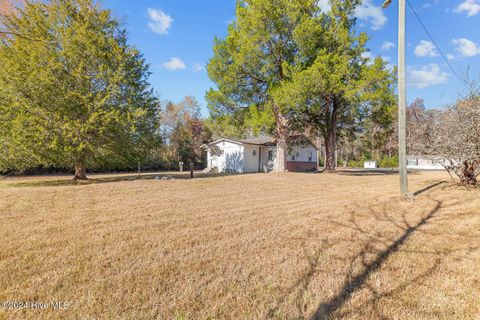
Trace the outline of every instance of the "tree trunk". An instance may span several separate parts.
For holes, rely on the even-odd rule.
[[[324,171],[327,172],[335,172],[336,170],[336,158],[335,160],[336,139],[334,130],[331,129],[326,132],[324,136],[325,144],[325,167]]]
[[[194,177],[194,164],[192,160],[189,161],[190,169],[190,178],[193,179]]]
[[[276,105],[274,108],[274,113],[276,121],[277,146],[277,152],[276,156],[277,160],[276,172],[285,172],[287,169],[287,165],[286,160],[288,145],[287,141],[288,139],[288,121],[284,115],[280,112],[278,107]]]
[[[286,137],[279,137],[277,140],[277,155],[276,153],[277,161],[277,166],[276,171],[279,172],[283,172],[287,171],[286,160],[288,145],[286,139]]]
[[[86,171],[86,167],[84,163],[82,162],[75,164],[75,173],[74,180],[87,180]]]
[[[325,167],[324,171],[329,172],[336,172],[337,160],[336,158],[337,154],[337,129],[336,131],[337,124],[336,119],[335,112],[332,112],[331,118],[330,120],[330,124],[324,132],[324,136],[326,148],[325,147],[326,154]],[[335,105],[333,109],[335,111]]]
[[[324,172],[335,172],[337,164],[336,154],[337,142],[337,111],[339,110],[341,102],[333,95],[329,95],[325,98],[327,111],[326,109],[325,127],[322,131],[325,143],[325,161]]]
[[[322,146],[321,142],[320,135],[317,134],[316,140],[317,152],[317,170],[318,170],[320,162],[320,160],[322,153]]]
[[[463,166],[462,175],[464,180],[464,184],[469,185],[476,186],[478,182],[477,180],[476,173],[477,164],[473,161],[469,162],[470,161],[464,161]]]

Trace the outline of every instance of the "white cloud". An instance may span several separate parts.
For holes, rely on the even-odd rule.
[[[456,45],[456,49],[462,56],[467,57],[472,57],[478,55],[480,55],[480,49],[477,44],[470,40],[465,38],[461,38],[457,39],[453,39],[452,43]]]
[[[439,0],[433,0],[433,1],[425,3],[425,4],[421,7],[425,9],[428,8],[435,6],[437,6],[439,4]]]
[[[177,70],[181,70],[186,69],[186,65],[181,59],[176,57],[173,57],[169,59],[169,61],[163,63],[162,66],[166,69],[174,71]]]
[[[364,0],[362,4],[358,7],[355,12],[355,16],[361,20],[363,20],[372,24],[371,29],[376,30],[381,29],[385,25],[388,20],[381,8],[374,5],[371,0]],[[331,10],[331,6],[329,0],[318,0],[317,5],[321,8],[323,12],[328,12]],[[364,27],[364,23],[360,23],[360,26]]]
[[[170,28],[173,22],[173,19],[168,15],[161,10],[150,8],[148,8],[148,12],[149,21],[148,25],[151,30],[156,33],[164,35],[164,34],[168,34]]]
[[[458,6],[454,11],[458,13],[467,12],[467,16],[470,17],[476,15],[480,13],[480,3],[476,0],[466,0]]]
[[[199,64],[200,63],[195,63],[193,66],[193,70],[196,72],[200,72],[205,70],[205,67],[204,66]]]
[[[232,17],[226,20],[225,21],[226,24],[229,25],[235,22],[236,21],[236,17],[234,17],[236,16]]]
[[[438,53],[433,43],[429,41],[423,40],[421,40],[420,44],[416,46],[414,51],[416,56],[419,57],[434,57],[438,56]]]
[[[446,55],[448,60],[454,60],[455,58],[456,57],[452,54],[448,54]]]
[[[318,0],[317,5],[325,12],[329,12],[331,10],[331,6],[329,0]]]
[[[370,51],[366,51],[362,53],[361,52],[361,57],[365,59],[373,59],[373,56]]]
[[[385,41],[382,45],[381,47],[381,51],[387,51],[394,48],[395,46],[395,44],[394,43],[389,41]]]
[[[371,0],[364,0],[362,4],[357,8],[355,13],[356,17],[362,20],[370,22],[372,24],[371,29],[376,30],[381,29],[385,25],[388,20],[383,11],[380,7],[374,5]]]
[[[387,56],[381,56],[382,59],[386,62],[390,62],[391,61],[391,57]]]
[[[362,53],[361,56],[364,59],[366,59],[366,64],[369,65],[373,64],[375,58],[374,57],[371,52],[367,51],[366,51]]]
[[[385,68],[390,71],[392,71],[394,67],[395,66],[391,63],[391,59],[392,60],[390,56],[381,56],[381,59],[386,63]]]
[[[446,83],[448,79],[448,75],[446,72],[442,72],[437,64],[431,64],[418,69],[412,68],[408,68],[407,73],[407,82],[409,86],[413,86],[420,89],[428,87],[442,84]]]

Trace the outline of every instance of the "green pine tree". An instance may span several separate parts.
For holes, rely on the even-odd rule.
[[[261,116],[250,109],[243,118],[244,124],[253,119],[253,129],[260,127],[259,121],[267,124],[273,117],[278,145],[279,170],[284,170],[287,141],[292,131],[308,132],[315,136],[322,135],[325,141],[327,157],[326,168],[332,172],[335,168],[335,152],[338,136],[341,132],[353,130],[367,118],[388,126],[394,106],[393,84],[395,78],[380,58],[371,63],[365,58],[367,35],[355,31],[355,11],[361,0],[330,0],[330,11],[324,13],[316,0],[238,0],[237,5],[237,19],[229,26],[227,38],[215,40],[214,55],[208,66],[209,75],[219,89],[207,92],[207,99],[212,117],[218,118],[235,115],[241,110],[253,107],[271,117]]]
[[[372,60],[365,56],[368,37],[365,33],[357,33],[355,29],[355,10],[362,1],[356,0],[331,0],[329,12],[320,12],[300,22],[296,30],[295,37],[298,48],[297,60],[302,62],[288,68],[285,72],[291,80],[283,83],[274,93],[275,100],[288,112],[290,123],[296,130],[309,130],[313,136],[323,136],[325,145],[326,158],[325,169],[334,172],[336,164],[335,152],[338,138],[341,133],[349,133],[370,124],[379,124],[387,129],[391,124],[395,107],[394,85],[395,81],[394,73],[386,67],[386,63],[380,58]]]
[[[318,9],[317,0],[237,0],[237,7],[236,20],[228,27],[228,36],[224,39],[215,39],[214,56],[208,64],[208,72],[211,79],[217,86],[218,90],[211,90],[206,94],[211,114],[214,118],[227,114],[233,114],[240,109],[254,107],[260,111],[267,110],[275,124],[274,132],[278,141],[277,156],[279,162],[278,169],[283,172],[286,165],[285,160],[290,127],[285,109],[274,99],[273,94],[281,84],[290,80],[285,70],[299,63],[297,56],[298,45],[295,40],[295,34],[300,21],[311,18]],[[267,122],[272,121],[266,117]]]
[[[158,102],[153,96],[147,81],[149,74],[148,67],[139,51],[127,44],[127,35],[108,10],[103,10],[92,0],[52,0],[47,2],[28,1],[18,14],[6,16],[3,20],[5,29],[13,34],[3,39],[0,46],[0,169],[13,168],[20,170],[36,166],[52,166],[68,168],[75,168],[75,179],[86,179],[86,167],[115,163],[137,162],[158,138],[156,133],[158,124]]]

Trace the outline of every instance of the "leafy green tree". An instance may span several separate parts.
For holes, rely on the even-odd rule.
[[[254,106],[250,106],[246,111],[244,121],[245,125],[250,136],[258,136],[263,133],[268,134],[274,132],[275,128],[275,117],[272,109],[268,108],[265,109]]]
[[[15,168],[20,170],[34,166],[75,167],[75,179],[86,179],[86,167],[113,163],[135,162],[144,156],[152,144],[159,141],[157,133],[159,118],[158,102],[149,88],[148,78],[149,74],[148,67],[139,51],[127,44],[127,35],[107,9],[103,10],[92,0],[52,0],[47,2],[39,1],[27,1],[17,14],[8,15],[3,19],[4,27],[12,34],[0,42],[0,168]],[[18,34],[30,36],[14,36]]]
[[[356,21],[354,14],[356,7],[360,4],[360,0],[330,0],[331,10],[327,12],[322,12],[303,20],[296,29],[295,37],[298,45],[298,60],[302,62],[285,69],[285,73],[291,80],[282,83],[274,93],[275,101],[288,111],[290,124],[298,130],[309,130],[311,134],[324,136],[326,159],[325,167],[326,171],[334,171],[336,166],[335,151],[337,147],[337,140],[340,133],[353,132],[366,119],[387,126],[391,123],[395,102],[393,93],[394,75],[387,69],[384,61],[378,58],[373,61],[365,57],[367,37],[364,33],[357,34],[354,28]]]
[[[289,80],[289,76],[284,70],[301,62],[297,58],[298,46],[296,42],[295,35],[299,22],[310,18],[318,11],[317,0],[237,0],[236,21],[231,24],[228,29],[228,36],[224,39],[215,39],[214,56],[208,64],[208,74],[219,90],[210,90],[207,95],[210,111],[214,118],[220,115],[235,114],[240,109],[254,106],[260,110],[266,110],[273,115],[275,126],[274,132],[278,141],[277,156],[279,163],[278,170],[285,170],[285,159],[287,152],[287,144],[290,128],[285,109],[274,99],[273,94],[277,87]]]
[[[329,12],[323,11],[317,1],[283,0],[239,0],[237,4],[237,20],[230,25],[226,39],[215,41],[214,55],[208,66],[210,78],[216,83],[218,90],[211,90],[206,94],[212,116],[220,115],[235,115],[239,110],[253,106],[263,111],[270,111],[273,116],[278,146],[279,167],[284,170],[287,142],[292,131],[309,133],[315,136],[322,135],[326,145],[326,170],[335,171],[335,153],[338,135],[352,132],[368,119],[373,124],[388,127],[394,105],[393,85],[394,77],[380,58],[372,62],[365,58],[367,35],[355,31],[355,11],[361,0],[331,0]],[[269,118],[256,117],[263,121]]]
[[[251,107],[239,109],[231,113],[214,116],[211,115],[206,122],[207,127],[210,129],[216,138],[226,137],[233,138],[246,138],[252,136],[258,136],[262,134],[272,134],[275,129],[275,119],[271,109],[267,108],[263,108],[255,106],[251,106]]]
[[[243,114],[234,113],[236,114],[228,114],[214,117],[210,117],[206,119],[205,124],[209,129],[212,133],[213,140],[224,137],[231,138],[235,139],[244,138],[247,130],[245,126]]]
[[[207,142],[210,136],[209,133],[200,117],[200,113],[199,110],[192,115],[188,114],[184,117],[183,121],[179,120],[176,127],[173,132],[171,137],[172,143],[176,145],[176,151],[178,156],[178,160],[189,164],[190,172],[190,177],[194,178],[194,168],[195,164],[201,162],[203,154],[202,145]]]

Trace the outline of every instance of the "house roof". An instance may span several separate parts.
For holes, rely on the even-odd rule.
[[[208,146],[212,146],[218,143],[218,142],[225,141],[230,142],[235,144],[244,145],[246,144],[251,145],[265,145],[272,146],[276,145],[276,142],[274,138],[264,136],[266,137],[258,137],[246,139],[237,139],[221,138],[214,141],[208,144]]]
[[[242,139],[237,141],[244,143],[242,144],[259,145],[276,145],[276,141],[274,138],[266,136],[262,136],[264,137],[257,137],[246,139]]]
[[[270,146],[274,146],[278,143],[275,138],[268,136],[262,136],[258,137],[254,137],[245,139],[237,139],[221,138],[214,141],[205,146],[212,147],[218,143],[218,142],[225,141],[240,145],[251,145]],[[290,142],[295,144],[304,145],[309,144],[317,149],[314,143],[303,134],[294,135],[290,138]]]
[[[302,133],[295,133],[297,134],[292,134],[289,138],[289,143],[293,144],[294,145],[301,145],[305,146],[306,145],[310,145],[314,147],[314,148],[318,150],[318,148],[313,141],[304,134]]]

